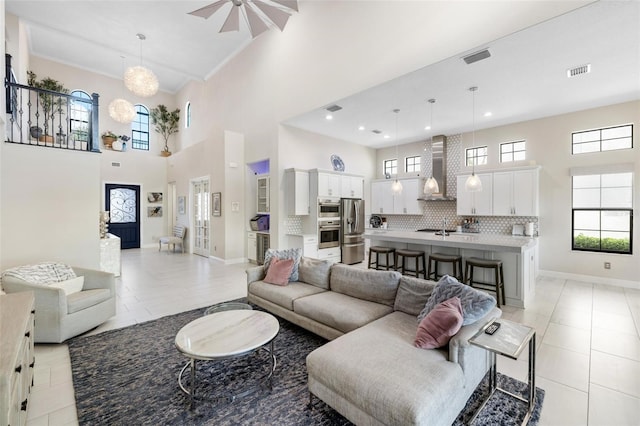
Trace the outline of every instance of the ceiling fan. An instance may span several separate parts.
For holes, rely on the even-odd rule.
[[[282,31],[291,15],[290,11],[298,11],[297,0],[219,0],[215,2],[189,13],[189,14],[207,19],[226,4],[231,2],[233,6],[230,11],[228,16],[219,32],[239,31],[239,18],[240,10],[242,10],[253,39],[268,29],[270,24],[275,24]]]

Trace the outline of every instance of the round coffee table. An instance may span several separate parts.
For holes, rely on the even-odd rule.
[[[199,318],[184,326],[176,335],[175,342],[176,349],[190,359],[181,370],[178,376],[178,383],[182,391],[190,396],[191,406],[195,400],[196,366],[196,360],[221,360],[248,355],[260,349],[268,351],[270,362],[270,367],[267,374],[259,380],[259,384],[236,394],[226,396],[222,398],[232,401],[236,398],[247,395],[268,382],[271,388],[271,379],[276,367],[276,358],[274,352],[274,340],[279,331],[279,324],[277,319],[272,315],[265,312],[254,310],[229,310],[212,313]],[[183,375],[190,367],[190,390],[186,388],[182,382]]]

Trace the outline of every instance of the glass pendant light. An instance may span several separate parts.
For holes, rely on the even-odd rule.
[[[440,193],[439,186],[437,180],[433,176],[433,165],[432,167],[432,172],[430,177],[426,181],[423,190],[424,194],[429,196],[435,193]],[[431,104],[431,112],[429,128],[432,129],[433,117],[433,110],[434,104],[436,100],[432,98],[427,101]],[[431,142],[433,147],[433,132],[432,130]],[[433,154],[433,149],[432,150],[432,156]]]
[[[391,187],[393,194],[398,195],[402,194],[403,187],[402,183],[398,180],[397,175],[399,173],[396,173],[396,180],[392,183]],[[398,109],[394,109],[393,111],[396,115],[396,130],[395,134],[396,142],[396,151],[397,171],[399,167],[398,144],[398,113],[401,111]]]
[[[475,173],[475,166],[476,158],[474,158],[472,165],[472,175],[468,177],[465,183],[465,189],[470,192],[477,192],[482,191],[482,183],[479,177]],[[475,86],[468,89],[472,92],[473,105],[472,112],[473,110],[472,125],[472,146],[475,146],[475,93],[479,88]]]

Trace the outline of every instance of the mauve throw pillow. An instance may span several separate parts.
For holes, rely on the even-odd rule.
[[[462,328],[463,318],[461,302],[458,297],[454,297],[436,305],[424,318],[419,324],[414,344],[417,348],[430,349],[438,348],[447,344],[453,335],[454,335]]]
[[[271,260],[267,273],[264,279],[264,282],[277,285],[284,286],[288,284],[290,275],[293,268],[294,260],[292,259],[279,259],[274,256]]]
[[[269,248],[265,254],[264,263],[265,269],[268,269],[270,264],[271,259],[276,257],[280,259],[293,259],[294,261],[293,267],[289,278],[289,282],[298,281],[299,277],[299,265],[302,253],[302,249],[298,248],[284,249],[278,250]]]
[[[473,288],[468,285],[460,283],[453,277],[446,275],[441,278],[433,291],[424,308],[418,317],[420,322],[437,304],[456,296],[460,298],[464,316],[463,326],[471,324],[486,316],[496,305],[496,299],[492,296],[486,293]]]

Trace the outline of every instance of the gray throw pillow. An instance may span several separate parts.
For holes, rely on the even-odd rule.
[[[477,290],[467,285],[459,283],[455,278],[445,275],[439,281],[421,313],[419,314],[418,319],[420,321],[437,305],[453,297],[459,297],[461,301],[463,312],[463,326],[474,323],[482,318],[496,306],[496,299],[488,294]]]
[[[265,254],[264,265],[265,272],[268,270],[270,262],[273,257],[277,257],[279,259],[293,259],[294,263],[292,271],[290,276],[289,281],[290,282],[298,281],[299,277],[299,266],[301,257],[302,249],[298,248],[293,248],[291,249],[286,249],[280,250],[272,249],[268,249]]]
[[[324,289],[329,289],[329,281],[332,262],[327,260],[315,259],[306,257],[302,257],[300,261],[299,270],[299,281]]]
[[[407,276],[401,276],[399,285],[394,304],[394,310],[403,312],[414,316],[419,314],[425,305],[432,293],[437,283],[435,282]]]

